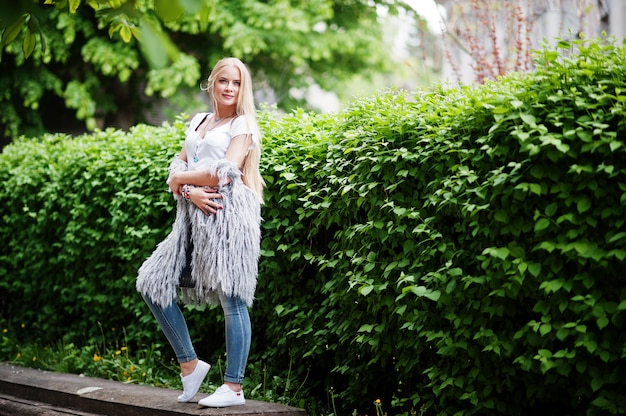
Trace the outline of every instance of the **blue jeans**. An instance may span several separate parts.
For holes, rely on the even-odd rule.
[[[220,292],[220,302],[225,314],[226,353],[227,363],[224,381],[241,384],[243,380],[251,342],[251,325],[248,310],[245,302],[238,297],[227,297]],[[182,311],[177,303],[173,301],[168,307],[163,308],[151,301],[147,296],[142,296],[152,312],[173,349],[179,363],[191,361],[197,358]]]

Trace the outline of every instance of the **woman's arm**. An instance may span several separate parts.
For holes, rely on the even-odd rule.
[[[233,162],[238,166],[240,170],[243,168],[244,162],[247,155],[250,147],[252,144],[252,138],[250,134],[243,135],[239,135],[233,138],[230,143],[229,147],[224,158]]]
[[[195,170],[191,171],[177,172],[172,175],[169,184],[170,190],[177,195],[181,195],[180,187],[185,184],[188,184],[202,187],[206,186],[214,188],[218,186],[218,180],[217,176],[211,174],[205,170]],[[252,143],[251,135],[241,135],[234,137],[231,141],[225,156],[225,159],[235,163],[242,169],[245,158]],[[186,159],[187,155],[183,148],[180,157]]]
[[[185,161],[186,162],[188,161],[187,156],[186,149],[184,145],[183,145],[180,153],[179,154],[179,158]]]

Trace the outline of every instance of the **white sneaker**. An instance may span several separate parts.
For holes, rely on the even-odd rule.
[[[232,390],[225,384],[223,384],[211,395],[199,401],[198,404],[202,406],[209,407],[226,407],[240,405],[245,405],[245,399],[243,391],[235,392]]]
[[[209,370],[211,366],[207,363],[203,361],[199,360],[194,371],[190,374],[183,377],[181,374],[181,379],[183,386],[183,394],[178,396],[178,402],[189,402],[197,393]]]

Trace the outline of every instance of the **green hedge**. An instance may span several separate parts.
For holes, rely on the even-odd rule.
[[[274,376],[285,387],[285,395],[304,397],[311,413],[373,413],[376,398],[389,414],[558,414],[622,414],[626,412],[626,354],[624,260],[626,256],[625,46],[601,40],[593,42],[561,42],[558,49],[537,53],[537,71],[527,75],[513,75],[486,85],[408,94],[392,91],[356,101],[338,115],[317,115],[299,111],[279,118],[269,111],[259,114],[266,137],[262,171],[267,183],[259,285],[252,313],[254,332],[250,369]],[[78,337],[98,337],[98,322],[127,329],[128,339],[140,343],[162,338],[134,288],[135,270],[169,229],[173,216],[171,196],[165,192],[166,163],[182,142],[182,122],[155,128],[139,126],[128,133],[108,131],[73,139],[57,136],[18,141],[5,149],[0,159],[0,189],[3,245],[0,260],[3,320],[37,328],[36,339],[44,342],[69,329]],[[212,354],[222,336],[218,309],[190,315],[192,329],[202,351]]]
[[[0,174],[2,178],[0,234],[3,240],[0,264],[2,299],[2,317],[18,324],[24,324],[34,338],[46,343],[68,333],[74,339],[94,337],[100,333],[99,325],[132,325],[132,313],[137,311],[137,298],[133,283],[138,261],[151,251],[166,232],[166,224],[175,211],[170,197],[163,192],[168,159],[172,157],[172,150],[180,141],[181,125],[157,128],[140,125],[128,133],[110,130],[76,138],[50,134],[38,140],[20,139],[5,148],[0,159]]]

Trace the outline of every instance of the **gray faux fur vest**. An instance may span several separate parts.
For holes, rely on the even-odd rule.
[[[241,173],[236,164],[226,160],[220,160],[211,165],[209,171],[219,176],[219,192],[222,196],[220,202],[223,207],[216,215],[207,216],[192,203],[176,195],[177,205],[176,217],[170,234],[159,244],[151,255],[139,269],[136,285],[138,291],[163,307],[167,307],[174,301],[197,304],[219,304],[219,291],[228,296],[237,296],[243,299],[248,306],[252,305],[256,286],[260,245],[260,203],[255,193],[242,182]],[[193,241],[192,264],[192,277],[196,287],[179,289],[178,280],[186,261],[188,235],[190,231]],[[170,165],[170,174],[180,170],[187,170],[187,163],[177,157]],[[226,182],[230,177],[230,185]]]

